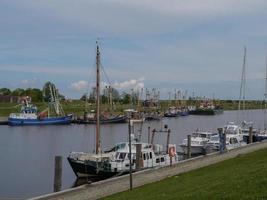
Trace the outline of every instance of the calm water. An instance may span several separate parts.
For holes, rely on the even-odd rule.
[[[94,125],[70,125],[68,126],[18,127],[0,126],[0,175],[1,179],[0,188],[0,199],[11,198],[24,198],[31,197],[47,193],[53,192],[54,157],[57,155],[63,155],[63,188],[68,188],[72,186],[76,178],[66,159],[67,155],[72,151],[93,151],[95,144],[95,129]],[[170,142],[178,145],[188,134],[197,129],[212,131],[216,131],[218,127],[222,127],[228,122],[237,120],[237,111],[225,111],[223,114],[214,116],[190,116],[173,119],[164,119],[163,123],[157,122],[147,122],[143,124],[142,133],[142,140],[147,142],[147,127],[155,128],[159,129],[163,124],[167,124],[172,132]],[[127,131],[128,129],[127,124],[115,124],[113,125],[105,125],[101,126],[101,136],[103,149],[109,148],[118,142],[127,141]],[[263,128],[264,120],[264,113],[260,110],[247,111],[241,115],[248,121],[254,121],[254,128]],[[155,135],[155,143],[166,144],[166,135]],[[135,125],[135,130],[140,129],[140,125]]]

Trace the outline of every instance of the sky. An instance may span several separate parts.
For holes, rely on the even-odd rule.
[[[101,78],[103,84],[111,84],[120,91],[129,91],[144,88],[160,90],[161,98],[168,98],[168,93],[177,90],[188,91],[189,95],[213,97],[224,99],[239,99],[241,73],[245,44],[247,48],[246,67],[246,99],[263,99],[267,49],[267,0],[261,0],[137,0],[133,1],[125,0],[0,0],[0,87],[17,88],[42,87],[46,81],[52,81],[67,98],[79,98],[93,86],[95,81],[95,43],[98,39],[100,44],[102,69]]]

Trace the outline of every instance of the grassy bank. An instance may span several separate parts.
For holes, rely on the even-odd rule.
[[[79,100],[75,100],[71,102],[62,102],[63,110],[64,108],[65,113],[72,113],[77,116],[82,116],[85,109],[85,102]],[[17,104],[13,103],[0,103],[0,117],[7,117],[10,113],[15,112],[19,112],[20,108]],[[219,105],[225,109],[223,110],[237,110],[238,108],[238,101],[228,100],[222,100],[224,101],[216,102],[217,105]],[[261,109],[264,107],[262,101],[246,101],[246,109]],[[172,101],[170,104],[170,102],[166,100],[162,100],[161,102],[160,100],[161,111],[166,111],[170,105],[174,106],[182,102],[178,102]],[[124,110],[133,107],[129,104],[119,104],[119,103],[115,105],[114,104],[115,112],[120,113]],[[48,104],[40,102],[41,103],[35,103],[40,111],[46,108]],[[200,102],[192,101],[186,101],[188,102],[183,102],[183,104],[192,105],[198,105],[199,103]],[[110,110],[110,106],[108,105],[102,105],[102,110]],[[87,108],[88,110],[95,109],[94,105],[88,105]]]
[[[130,200],[140,199],[145,200],[151,199],[155,200],[182,199],[204,199],[202,200],[211,199],[267,199],[267,192],[266,188],[267,182],[267,149],[266,149],[244,155],[216,164],[166,179],[162,181],[146,185],[127,192],[120,193],[106,198],[108,200],[121,200],[125,199]]]

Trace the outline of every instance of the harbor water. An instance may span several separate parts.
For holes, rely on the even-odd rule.
[[[95,125],[77,125],[73,124],[64,126],[32,126],[18,127],[0,126],[0,157],[1,161],[0,170],[1,181],[0,186],[0,199],[20,199],[27,198],[53,192],[54,166],[54,158],[57,154],[63,156],[63,168],[62,181],[63,189],[73,187],[76,178],[66,159],[69,153],[73,151],[93,152],[95,145]],[[161,122],[158,121],[146,122],[142,125],[136,124],[134,128],[137,135],[142,128],[141,135],[142,141],[147,142],[148,125],[153,129],[161,129],[166,123],[171,130],[171,134],[170,143],[174,143],[178,146],[186,136],[197,129],[205,131],[210,131],[217,132],[217,128],[222,127],[229,122],[240,120],[253,121],[255,129],[263,129],[265,118],[265,113],[261,110],[245,111],[241,114],[236,111],[226,111],[222,114],[213,116],[197,116],[192,115],[184,117],[174,118],[166,118]],[[101,125],[101,135],[102,149],[105,150],[111,148],[116,143],[128,140],[128,124],[111,124],[109,125]],[[161,134],[155,136],[155,143],[166,145],[167,135]]]

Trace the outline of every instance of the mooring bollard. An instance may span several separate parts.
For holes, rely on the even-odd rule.
[[[187,150],[188,158],[191,158],[191,135],[188,135],[187,138]]]
[[[57,192],[61,190],[62,182],[62,156],[55,156],[55,169],[54,173],[55,171],[54,176],[54,192]]]
[[[251,125],[249,128],[249,139],[248,143],[250,144],[253,143],[253,128]]]

